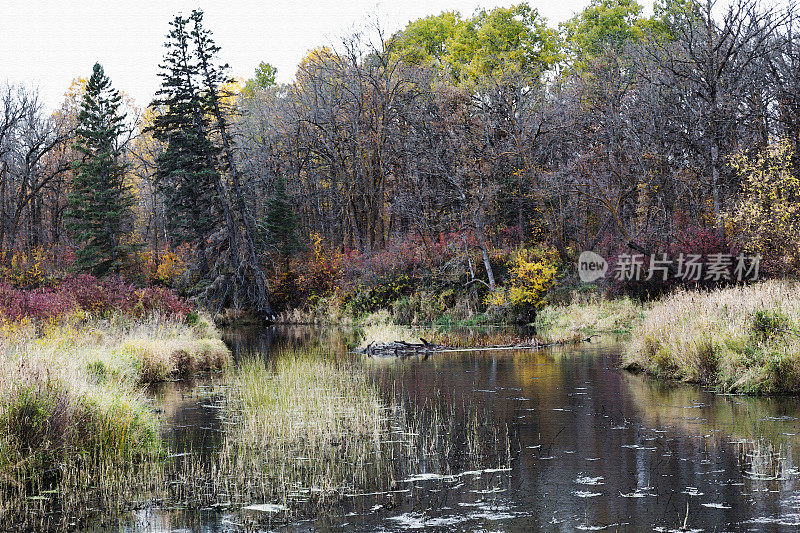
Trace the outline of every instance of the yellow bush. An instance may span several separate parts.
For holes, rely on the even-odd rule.
[[[137,259],[138,267],[149,280],[156,281],[168,286],[176,286],[185,273],[187,268],[180,249],[176,252],[166,251],[158,254],[150,250],[140,251],[137,255]]]
[[[537,308],[542,304],[545,295],[556,283],[561,263],[556,251],[548,248],[539,247],[532,249],[521,249],[514,253],[511,259],[510,282],[507,287],[495,290],[487,296],[486,303],[490,305],[504,306],[510,303],[518,307]]]
[[[15,286],[20,287],[38,287],[44,284],[47,280],[47,276],[43,268],[46,260],[45,253],[43,247],[39,246],[28,252],[23,250],[19,251],[0,252],[0,279],[8,281]]]
[[[800,262],[800,181],[793,172],[793,162],[794,154],[788,142],[784,141],[774,144],[752,157],[744,152],[731,159],[731,165],[742,178],[742,186],[738,204],[730,215],[730,220],[744,240],[746,249],[749,253],[762,255],[765,259],[782,261],[797,266]]]

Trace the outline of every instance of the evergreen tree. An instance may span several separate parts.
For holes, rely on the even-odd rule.
[[[267,233],[267,240],[283,257],[287,263],[290,256],[297,248],[295,215],[287,193],[283,177],[278,177],[275,184],[273,194],[268,201],[264,219],[264,223]]]
[[[161,69],[162,86],[152,104],[157,110],[152,129],[154,137],[167,145],[157,161],[156,179],[165,201],[169,229],[176,242],[194,244],[197,251],[199,275],[204,286],[201,297],[208,304],[218,306],[246,307],[266,315],[270,314],[267,279],[260,267],[252,236],[251,225],[235,160],[233,144],[226,118],[229,111],[224,86],[231,80],[227,74],[228,66],[217,62],[216,58],[219,48],[214,42],[210,31],[203,28],[203,11],[195,10],[188,19],[179,15],[173,20],[166,45],[167,51]]]
[[[121,97],[117,90],[113,88],[101,65],[96,63],[82,99],[74,148],[82,155],[81,160],[74,165],[75,175],[68,201],[68,227],[74,237],[80,244],[76,254],[76,266],[82,270],[89,270],[99,277],[108,273],[118,273],[125,265],[132,249],[124,242],[123,227],[126,215],[132,204],[132,199],[125,188],[124,179],[127,165],[122,161],[122,151],[119,140],[125,129],[124,121],[126,115],[120,111]]]
[[[156,180],[165,202],[168,231],[176,243],[193,243],[197,248],[201,273],[205,275],[209,269],[205,251],[208,236],[219,225],[218,190],[219,177],[215,162],[219,152],[207,135],[209,126],[202,92],[197,80],[198,68],[194,59],[188,27],[189,20],[179,15],[170,23],[171,27],[165,46],[167,50],[159,75],[162,79],[162,86],[152,104],[157,110],[152,129],[155,138],[165,143],[166,147],[157,160]]]

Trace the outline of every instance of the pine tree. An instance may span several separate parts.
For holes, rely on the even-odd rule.
[[[165,143],[166,147],[157,160],[156,181],[165,201],[168,231],[176,243],[191,243],[197,246],[201,274],[205,275],[209,270],[205,249],[208,236],[219,225],[218,188],[219,178],[216,166],[216,159],[219,151],[210,140],[207,133],[209,128],[203,95],[197,82],[198,68],[194,61],[190,35],[187,26],[190,20],[179,15],[170,23],[172,27],[165,45],[167,51],[159,75],[162,79],[162,85],[152,105],[157,110],[152,129],[155,138]]]
[[[273,193],[267,204],[264,223],[267,233],[267,240],[287,262],[292,253],[297,250],[296,227],[296,221],[294,213],[285,185],[284,177],[277,177]]]
[[[82,99],[74,148],[82,155],[81,160],[74,165],[75,175],[72,185],[67,213],[68,227],[74,239],[80,243],[76,256],[76,267],[82,270],[89,270],[99,276],[111,273],[118,273],[127,263],[132,247],[124,242],[123,228],[126,216],[132,204],[132,199],[125,188],[124,179],[127,166],[123,161],[120,139],[125,129],[125,114],[120,111],[121,97],[117,90],[113,88],[101,65],[96,63]]]
[[[151,105],[157,109],[152,131],[157,139],[165,143],[166,148],[157,161],[156,177],[167,208],[168,228],[177,242],[194,244],[198,254],[199,273],[204,286],[201,297],[208,304],[221,308],[225,306],[245,307],[266,315],[270,314],[267,279],[260,267],[252,236],[251,223],[235,162],[233,144],[226,119],[224,87],[230,80],[227,74],[228,65],[216,63],[218,49],[209,31],[202,27],[203,12],[195,9],[189,18],[178,16],[173,20],[166,45],[167,51],[161,69],[162,86],[155,101]]]

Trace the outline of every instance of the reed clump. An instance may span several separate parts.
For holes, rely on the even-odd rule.
[[[161,453],[158,419],[141,394],[129,384],[118,383],[113,386],[93,382],[74,368],[51,365],[40,359],[10,359],[3,355],[0,359],[0,498],[0,519],[23,530],[60,529],[64,520],[78,520],[91,508],[119,499],[131,489],[131,471],[158,459]]]
[[[800,285],[784,281],[769,281],[753,285],[706,291],[679,291],[653,306],[640,327],[635,330],[624,360],[624,366],[631,370],[644,371],[653,375],[713,385],[722,390],[757,394],[800,391]]]
[[[380,459],[388,430],[388,409],[363,371],[350,364],[325,355],[321,349],[299,351],[287,348],[279,354],[272,365],[261,359],[252,359],[242,362],[227,388],[225,414],[229,423],[222,448],[214,468],[225,475],[216,476],[215,491],[238,495],[240,502],[279,502],[283,505],[298,501],[322,502],[371,484],[371,480],[384,479],[390,466]]]
[[[285,348],[274,354],[274,359],[253,358],[242,362],[228,378],[222,413],[226,430],[220,451],[209,459],[196,456],[183,470],[171,500],[184,505],[210,505],[222,494],[229,509],[265,506],[293,515],[315,514],[345,499],[366,493],[393,496],[393,491],[407,488],[404,481],[420,473],[445,476],[452,473],[453,468],[465,467],[471,470],[487,462],[493,467],[508,464],[507,436],[490,431],[481,416],[459,426],[453,406],[429,405],[413,409],[405,405],[401,397],[383,393],[370,376],[368,367],[351,358],[340,357],[321,347]]]

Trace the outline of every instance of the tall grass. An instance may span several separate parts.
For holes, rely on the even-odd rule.
[[[285,348],[269,362],[259,358],[244,361],[229,378],[224,411],[226,431],[221,450],[208,461],[198,457],[191,464],[182,484],[176,488],[176,501],[203,505],[211,503],[222,493],[233,508],[256,504],[274,504],[292,514],[306,514],[362,493],[383,493],[403,489],[402,480],[423,471],[447,475],[456,464],[454,450],[466,442],[467,450],[458,457],[460,462],[475,467],[488,461],[494,467],[507,465],[509,450],[503,436],[496,432],[486,436],[486,428],[477,415],[466,427],[458,427],[452,406],[427,405],[420,409],[410,409],[391,394],[383,394],[369,376],[368,369],[356,359],[340,358],[323,348]]]
[[[278,354],[273,364],[267,364],[262,358],[243,361],[227,387],[224,410],[228,423],[224,443],[211,468],[216,474],[207,478],[214,489],[203,491],[209,494],[226,493],[242,504],[272,502],[288,505],[298,502],[324,502],[365,487],[372,487],[375,480],[386,478],[391,465],[382,459],[391,413],[362,369],[334,359],[321,349],[299,351],[287,348]]]
[[[552,338],[567,338],[574,334],[609,333],[628,332],[642,321],[646,308],[640,303],[626,297],[611,299],[598,297],[575,299],[568,304],[546,306],[537,315],[536,326]]]
[[[635,330],[624,363],[628,369],[645,371],[651,374],[718,386],[721,390],[754,393],[795,392],[800,390],[800,286],[792,282],[771,281],[749,286],[697,292],[680,291],[658,303],[648,312],[642,325]]]
[[[163,451],[159,433],[160,421],[140,389],[141,383],[180,375],[189,370],[220,367],[231,355],[207,324],[191,328],[179,322],[152,317],[133,321],[119,317],[109,320],[96,320],[81,324],[54,321],[38,324],[27,320],[0,323],[0,518],[20,529],[40,530],[61,527],[63,520],[79,520],[95,509],[134,500],[134,493],[144,498],[157,484]]]

